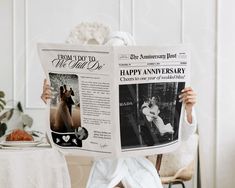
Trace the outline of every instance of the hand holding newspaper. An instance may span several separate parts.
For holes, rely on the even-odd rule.
[[[174,149],[179,145],[181,138],[182,103],[179,99],[180,92],[188,83],[190,79],[190,71],[189,52],[185,46],[154,47],[146,47],[142,46],[128,47],[88,46],[82,46],[67,44],[39,44],[38,49],[42,65],[52,88],[52,92],[53,96],[48,106],[48,131],[50,136],[51,142],[62,150],[79,154],[80,155],[99,156],[103,157],[116,156],[147,155],[168,152]]]

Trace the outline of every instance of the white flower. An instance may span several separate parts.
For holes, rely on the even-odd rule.
[[[136,44],[135,41],[135,40],[131,34],[127,32],[119,31],[114,31],[116,32],[112,32],[107,38],[107,42],[106,40],[105,45],[112,46],[131,46]]]
[[[82,45],[91,44],[96,44],[100,45],[103,44],[106,39],[109,35],[110,31],[109,27],[104,25],[100,23],[94,22],[88,23],[88,22],[86,23],[82,23],[76,26],[71,32],[66,42],[67,42],[71,44],[78,44]]]

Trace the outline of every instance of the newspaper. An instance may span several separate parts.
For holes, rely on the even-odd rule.
[[[181,125],[183,109],[183,105],[179,98],[181,91],[188,83],[190,79],[190,63],[189,59],[190,55],[187,47],[182,45],[174,46],[152,47],[141,46],[127,47],[91,46],[82,46],[67,44],[38,44],[39,55],[43,67],[52,90],[52,98],[49,103],[48,108],[48,133],[52,143],[63,151],[68,151],[77,154],[97,157],[146,155],[169,152],[175,149],[179,145],[181,138]]]

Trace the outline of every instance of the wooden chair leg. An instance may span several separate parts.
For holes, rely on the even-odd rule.
[[[164,155],[160,154],[158,155],[157,156],[155,167],[156,168],[158,173],[159,173],[161,165],[162,157]]]

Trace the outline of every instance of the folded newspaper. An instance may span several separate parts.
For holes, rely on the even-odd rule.
[[[187,47],[182,45],[174,46],[152,47],[141,46],[127,47],[91,46],[82,46],[67,44],[38,44],[39,54],[43,68],[46,74],[51,87],[53,96],[49,103],[47,110],[48,118],[48,132],[52,143],[63,151],[72,152],[76,154],[100,157],[120,156],[146,155],[169,152],[173,150],[179,145],[181,138],[182,104],[179,100],[179,96],[182,90],[188,83],[190,79],[190,63],[189,59],[190,55]]]

